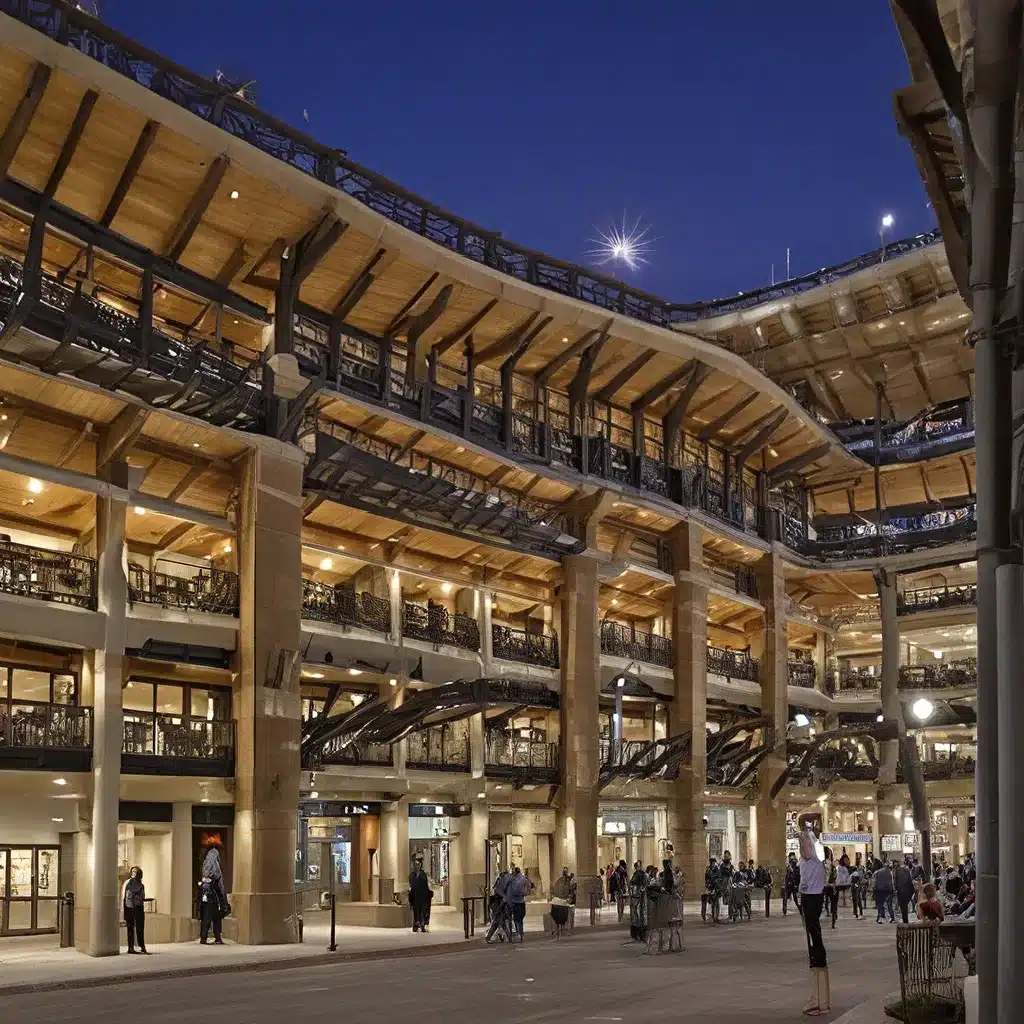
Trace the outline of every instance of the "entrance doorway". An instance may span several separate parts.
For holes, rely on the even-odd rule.
[[[449,899],[450,839],[410,839],[410,867],[417,858],[422,857],[423,866],[435,895],[433,902],[448,905]]]
[[[57,932],[59,882],[59,849],[54,847],[34,846],[0,847],[0,936]]]

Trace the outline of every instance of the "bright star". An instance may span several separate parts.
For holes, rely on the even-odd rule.
[[[599,237],[588,240],[597,247],[586,252],[587,256],[596,258],[598,264],[623,263],[632,270],[637,270],[640,265],[649,262],[647,258],[653,251],[652,243],[647,237],[650,231],[650,226],[642,226],[640,216],[629,227],[625,214],[620,227],[613,226],[606,231],[596,227]]]

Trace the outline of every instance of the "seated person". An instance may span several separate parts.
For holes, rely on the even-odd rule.
[[[922,887],[920,899],[917,908],[917,915],[920,920],[930,922],[941,922],[944,918],[944,913],[942,903],[937,897],[936,885],[929,883]]]

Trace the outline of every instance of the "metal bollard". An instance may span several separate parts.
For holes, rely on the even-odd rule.
[[[333,952],[337,950],[336,937],[336,894],[332,892],[329,896],[330,902],[330,943],[328,947],[329,951]]]
[[[597,915],[599,907],[600,898],[600,894],[592,892],[590,895],[590,925],[594,927],[597,923]]]
[[[59,942],[60,948],[74,947],[74,894],[70,891],[66,891],[58,902],[60,938]]]
[[[464,937],[468,940],[473,932],[475,924],[474,916],[474,902],[472,897],[462,897],[463,911]]]

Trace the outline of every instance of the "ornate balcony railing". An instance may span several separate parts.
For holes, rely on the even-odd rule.
[[[817,676],[816,667],[813,662],[798,660],[788,662],[788,679],[789,685],[813,689],[816,685]]]
[[[123,723],[123,754],[148,756],[188,761],[217,762],[223,765],[234,765],[235,727],[232,721],[210,720],[204,717],[166,714],[152,714],[128,712]]]
[[[406,763],[408,767],[422,769],[457,770],[468,770],[470,758],[469,732],[467,722],[463,721],[428,727],[416,732],[410,733],[406,740],[407,746]]]
[[[923,588],[899,593],[897,599],[897,615],[907,615],[926,611],[965,607],[974,607],[977,603],[977,584],[969,584],[964,586]]]
[[[709,644],[707,648],[707,673],[720,675],[730,679],[739,679],[754,682],[759,682],[759,663],[745,652],[739,652],[717,647]]]
[[[137,563],[129,563],[129,601],[158,605],[165,608],[192,610],[237,616],[239,608],[239,579],[236,573],[214,568],[197,567],[165,560],[158,560],[156,569],[148,569]]]
[[[351,587],[343,584],[333,585],[321,583],[303,578],[303,618],[340,625],[362,627],[386,634],[391,632],[391,620],[390,603],[387,599],[379,598],[368,592],[357,592]]]
[[[451,614],[444,606],[431,602],[426,606],[406,602],[403,607],[403,635],[408,638],[426,641],[437,647],[444,645],[455,646],[468,651],[479,652],[480,648],[479,626],[475,618],[459,613]]]
[[[601,622],[600,640],[602,653],[670,668],[675,664],[674,647],[670,639],[647,632],[637,630],[631,626],[607,620]]]
[[[911,690],[926,689],[942,689],[977,686],[977,660],[972,658],[959,661],[935,665],[900,666],[898,688]]]
[[[486,742],[485,761],[488,766],[501,766],[525,769],[544,769],[557,771],[559,767],[559,747],[557,743],[551,742],[535,741],[509,736],[503,733],[492,730],[487,733]]]
[[[325,764],[358,764],[390,766],[394,760],[391,744],[372,742],[363,742],[349,743],[346,736],[339,736],[327,741],[318,755],[319,762]]]
[[[967,401],[958,401],[928,410],[911,420],[895,424],[883,424],[881,434],[880,462],[884,464],[932,458],[973,447],[975,442],[975,432]],[[857,453],[869,461],[873,459],[874,441],[874,424],[870,422],[861,424],[838,425],[834,429],[849,451]]]
[[[866,668],[849,668],[845,667],[840,670],[839,679],[839,691],[876,691],[881,688],[880,671],[871,672]]]
[[[0,10],[113,70],[279,160],[342,191],[387,218],[441,246],[515,278],[658,326],[702,320],[808,290],[879,263],[884,254],[879,249],[840,265],[751,292],[708,302],[672,304],[584,267],[573,265],[513,244],[494,232],[477,226],[426,201],[253,106],[239,86],[202,77],[145,48],[82,11],[55,0],[0,0]],[[933,244],[942,237],[937,231],[888,244],[884,252],[889,258]]]
[[[559,668],[559,647],[557,635],[537,633],[492,623],[492,653],[494,657],[542,667]]]
[[[9,705],[6,701],[0,701],[0,747],[23,749],[43,749],[77,751],[90,751],[92,747],[92,708],[67,705],[13,700]]]
[[[81,608],[96,609],[95,561],[87,557],[0,540],[0,592],[45,601],[74,605]]]

